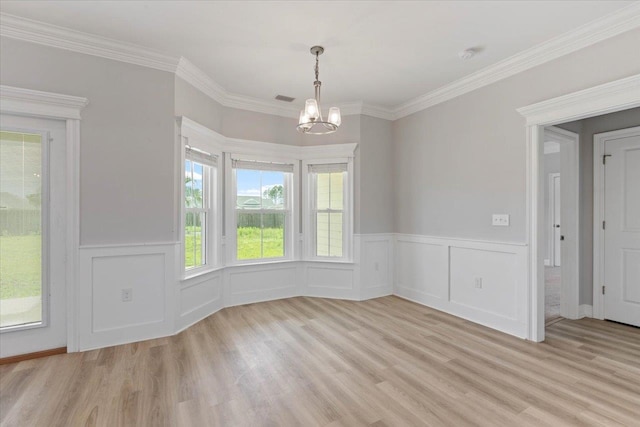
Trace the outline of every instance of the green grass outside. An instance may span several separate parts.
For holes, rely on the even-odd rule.
[[[0,299],[5,299],[36,296],[41,295],[41,239],[40,235],[29,235],[25,236],[0,236]]]
[[[284,257],[284,228],[267,228],[263,229],[263,235],[262,246],[263,252],[261,256],[261,238],[260,228],[254,227],[243,227],[237,229],[237,257],[239,260]]]
[[[200,227],[191,227],[186,227],[185,240],[185,267],[187,268],[201,265],[201,258],[202,256],[201,251],[202,246],[201,243],[201,236]],[[193,263],[196,258],[198,262],[197,265]],[[194,244],[196,247],[196,251],[194,254]],[[192,233],[196,231],[195,235]]]
[[[237,229],[237,258],[241,260],[267,258],[275,258],[284,256],[284,229],[280,228],[267,228],[263,230],[263,253],[261,257],[260,229],[256,227],[242,227]],[[201,245],[201,233],[193,227],[187,227],[185,241],[185,266],[189,267],[194,265],[194,257],[199,263],[201,255],[200,251]],[[196,245],[196,251],[194,255],[194,245]],[[192,231],[196,231],[195,236]]]

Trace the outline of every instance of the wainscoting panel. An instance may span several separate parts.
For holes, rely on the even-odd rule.
[[[527,336],[526,314],[527,310],[526,302],[527,282],[526,272],[527,250],[526,245],[507,243],[489,242],[410,235],[396,235],[396,273],[395,294],[400,296],[449,313],[523,338]]]
[[[222,290],[223,274],[222,269],[190,279],[184,280],[179,284],[179,312],[176,328],[180,331],[223,308]]]
[[[358,261],[359,267],[359,280],[355,280],[360,283],[360,300],[374,298],[393,294],[394,249],[393,240],[393,234],[364,234],[359,236],[360,257]]]
[[[354,264],[324,263],[306,263],[304,278],[306,286],[306,290],[305,295],[310,296],[332,298],[357,299],[357,290],[354,282],[355,268]]]
[[[448,301],[448,248],[442,241],[430,242],[422,241],[412,236],[402,236],[397,239],[396,244],[396,292],[400,295],[409,298],[422,301],[437,308]]]
[[[174,331],[174,244],[140,245],[89,247],[80,247],[78,311],[79,349],[84,350],[169,335]],[[125,293],[129,293],[130,297],[127,302]]]
[[[288,262],[270,265],[233,266],[225,268],[225,283],[224,288],[225,306],[232,306],[295,296],[299,295],[298,262]]]

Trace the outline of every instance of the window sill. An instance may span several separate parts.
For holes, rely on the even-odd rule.
[[[209,268],[201,269],[196,270],[198,271],[193,271],[185,272],[181,278],[181,282],[189,281],[189,280],[197,278],[205,275],[224,270],[225,266],[217,266]]]
[[[355,262],[352,260],[338,259],[336,260],[326,259],[310,258],[312,259],[307,259],[301,260],[304,262],[319,263],[338,264],[351,265],[355,265]]]
[[[282,264],[299,262],[301,260],[285,259],[280,259],[278,260],[261,261],[253,262],[238,262],[234,264],[227,265],[226,268],[235,267],[242,267],[249,266],[247,267],[256,266],[263,266]]]

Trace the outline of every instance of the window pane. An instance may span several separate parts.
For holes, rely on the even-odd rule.
[[[316,256],[329,256],[329,213],[316,213]]]
[[[204,206],[203,193],[203,182],[204,166],[198,163],[186,159],[185,164],[185,207],[190,208],[201,208]]]
[[[318,210],[325,210],[330,208],[330,173],[320,173],[316,175],[316,206]]]
[[[268,213],[263,215],[263,231],[262,235],[263,239],[263,258],[270,258],[283,257],[285,254],[284,250],[285,246],[284,241],[285,232],[284,234],[285,213]]]
[[[187,213],[185,220],[185,268],[187,269],[192,268],[196,266],[195,259],[195,251],[200,242],[197,242],[195,231],[196,226],[195,213]]]
[[[240,260],[261,258],[262,248],[261,213],[238,213],[237,218],[237,259]]]
[[[194,234],[194,262],[196,266],[200,266],[204,264],[204,243],[206,242],[205,235],[205,213],[200,213],[195,215]]]
[[[329,256],[341,257],[343,253],[342,243],[343,243],[342,237],[343,237],[343,213],[330,213],[329,216]]]
[[[41,220],[42,176],[42,148],[41,135],[1,131],[0,136],[0,327],[42,322],[42,225]]]
[[[262,171],[262,178],[261,189],[263,209],[284,209],[285,204],[284,197],[284,172]]]
[[[331,209],[336,210],[343,210],[343,177],[344,175],[341,171],[336,173],[330,173],[330,179]]]
[[[202,208],[204,205],[204,196],[203,186],[204,166],[198,163],[193,162],[193,184],[192,188],[193,194],[192,194],[194,206],[192,207]]]
[[[237,195],[237,209],[261,209],[261,171],[255,170],[250,170],[236,169]]]

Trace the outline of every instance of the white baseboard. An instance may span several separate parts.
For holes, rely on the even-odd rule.
[[[593,309],[592,305],[584,304],[579,306],[579,313],[578,311],[579,318],[589,317],[593,317]]]

